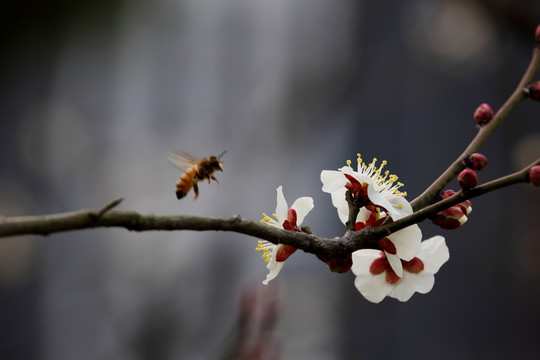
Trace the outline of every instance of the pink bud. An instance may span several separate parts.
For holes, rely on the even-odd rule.
[[[483,169],[487,164],[487,158],[483,155],[478,153],[474,153],[468,158],[467,162],[467,166],[475,170],[479,171]]]
[[[465,215],[469,215],[472,210],[472,203],[468,200],[466,200],[454,206],[458,206],[463,213]],[[452,190],[450,189],[440,193],[440,197],[441,199],[445,199],[455,194],[456,193]]]
[[[536,186],[540,186],[540,166],[533,166],[530,171],[529,174],[529,178],[532,183]]]
[[[468,220],[462,211],[459,206],[453,206],[437,213],[435,218],[431,221],[436,225],[444,229],[449,230],[453,230],[458,228],[462,225]]]
[[[449,190],[445,190],[445,191],[440,193],[440,195],[441,199],[445,199],[455,194],[455,191],[454,191],[450,189]]]
[[[466,200],[458,204],[457,205],[465,215],[469,215],[472,211],[472,203],[468,200]]]
[[[462,189],[467,190],[471,189],[475,187],[477,183],[477,178],[476,174],[473,170],[469,169],[465,169],[458,175],[457,179],[459,184]]]
[[[491,108],[487,103],[483,103],[478,107],[474,113],[474,118],[476,121],[478,126],[483,126],[487,124],[492,119],[494,114],[492,109]]]
[[[537,81],[533,83],[526,88],[526,92],[531,99],[536,101],[540,101],[540,81]]]
[[[540,44],[540,25],[538,25],[535,32],[535,40],[537,44]]]
[[[346,257],[342,258],[333,258],[328,261],[327,264],[329,268],[332,272],[340,273],[345,273],[351,269],[352,265],[352,254],[350,254]]]

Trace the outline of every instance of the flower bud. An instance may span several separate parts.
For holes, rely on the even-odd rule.
[[[474,113],[474,118],[476,121],[478,126],[480,127],[486,125],[492,119],[494,114],[492,109],[491,108],[487,103],[483,103],[478,107]]]
[[[466,200],[456,205],[457,206],[458,206],[465,215],[469,215],[472,211],[472,203],[468,200]]]
[[[340,273],[345,273],[351,269],[352,265],[352,254],[347,255],[349,256],[338,258],[333,258],[328,261],[327,264],[329,268],[332,272]]]
[[[525,91],[531,99],[536,101],[540,101],[540,81],[536,81],[528,86]]]
[[[466,158],[465,162],[464,160],[466,166],[475,170],[478,171],[482,170],[487,164],[487,159],[484,155],[477,153],[473,153],[473,154]]]
[[[455,194],[455,191],[454,191],[450,189],[449,190],[445,190],[445,191],[440,193],[440,197],[441,199],[445,199]]]
[[[476,174],[473,170],[469,169],[465,169],[458,175],[457,179],[459,184],[462,189],[467,190],[471,189],[475,187],[477,183],[477,178]]]
[[[540,25],[538,25],[535,32],[535,40],[537,44],[540,44]]]
[[[468,219],[462,211],[459,206],[453,206],[437,213],[434,219],[432,219],[432,222],[442,228],[448,230],[453,230],[458,228],[465,223]]]
[[[470,214],[472,211],[472,203],[468,200],[466,200],[462,202],[454,206],[458,206],[465,216],[466,215]],[[455,194],[455,191],[454,191],[450,189],[449,190],[445,190],[445,191],[440,193],[440,199],[445,199]]]
[[[540,186],[540,166],[533,166],[530,171],[529,174],[529,178],[532,183],[536,186]]]

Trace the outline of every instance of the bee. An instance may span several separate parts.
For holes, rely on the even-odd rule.
[[[193,187],[195,195],[194,200],[196,200],[199,195],[198,182],[207,179],[209,184],[211,179],[215,181],[219,184],[219,182],[214,175],[214,171],[223,171],[222,164],[220,158],[227,152],[225,151],[218,156],[211,156],[200,160],[183,151],[175,150],[170,153],[168,159],[171,164],[184,172],[180,177],[177,183],[175,192],[178,199],[182,199],[189,191]]]

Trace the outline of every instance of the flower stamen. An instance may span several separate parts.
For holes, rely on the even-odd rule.
[[[262,258],[267,264],[269,263],[271,259],[271,255],[272,251],[276,245],[272,243],[265,240],[259,240],[257,244],[256,251],[263,251]]]
[[[405,185],[401,182],[397,182],[398,178],[396,175],[390,174],[388,170],[383,172],[384,167],[387,165],[387,161],[383,160],[378,168],[376,166],[377,158],[373,158],[372,162],[368,166],[364,163],[360,155],[361,154],[357,154],[358,172],[359,173],[370,177],[375,183],[381,187],[380,193],[388,192],[394,195],[406,196],[408,194],[406,192],[402,192],[398,189]],[[347,165],[351,166],[350,165],[350,161],[347,161]]]

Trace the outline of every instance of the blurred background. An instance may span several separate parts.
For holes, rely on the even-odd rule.
[[[275,210],[276,188],[282,184],[289,204],[301,196],[313,196],[316,208],[304,220],[320,236],[334,237],[345,232],[327,193],[321,193],[320,170],[339,168],[359,153],[368,161],[373,157],[389,161],[387,168],[400,177],[412,201],[460,154],[476,133],[473,111],[484,101],[497,110],[515,88],[529,62],[540,13],[539,1],[441,0],[435,1],[281,0],[31,1],[5,2],[0,18],[2,49],[0,60],[0,215],[31,215],[100,208],[117,197],[125,200],[117,209],[162,214],[238,215],[255,220]],[[257,239],[233,233],[201,232],[131,232],[121,229],[104,229],[0,239],[0,358],[5,359],[322,359],[482,359],[537,359],[540,354],[540,256],[539,190],[522,184],[475,199],[468,224],[455,231],[444,231],[427,222],[420,224],[425,238],[442,233],[452,254],[437,276],[434,288],[428,295],[415,294],[406,304],[390,298],[375,306],[355,291],[353,274],[335,275],[312,255],[297,251],[286,263],[280,275],[265,288],[261,283],[268,271],[255,249]],[[540,104],[526,101],[513,113],[482,149],[490,164],[478,175],[481,183],[517,170],[540,155]],[[199,200],[175,199],[174,188],[180,172],[167,163],[167,153],[178,148],[201,158],[227,150],[219,184],[201,184]]]

